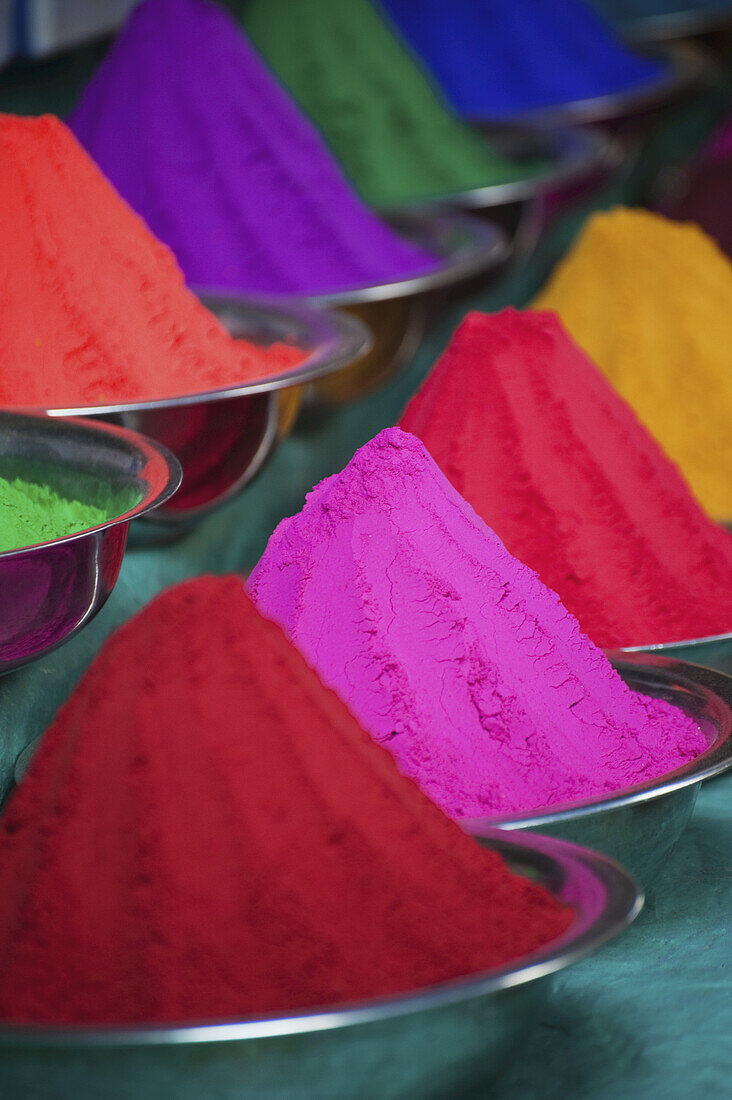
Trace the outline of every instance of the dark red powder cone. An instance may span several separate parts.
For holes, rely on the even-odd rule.
[[[498,965],[545,944],[565,930],[572,917],[542,889],[508,872],[498,857],[478,847],[399,773],[388,753],[376,746],[273,624],[261,618],[243,592],[241,579],[205,577],[170,589],[112,636],[48,731],[29,771],[0,820],[0,1019],[56,1023],[166,1022],[223,1019],[342,1002],[415,988]]]
[[[553,313],[508,310],[495,315],[468,314],[423,386],[406,408],[399,426],[418,436],[456,489],[503,541],[510,553],[535,569],[596,644],[606,647],[641,645],[697,638],[732,631],[732,538],[705,515],[681,476],[632,411],[566,333]]]

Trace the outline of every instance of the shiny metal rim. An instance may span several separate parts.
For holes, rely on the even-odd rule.
[[[706,11],[698,6],[664,14],[643,16],[625,20],[617,25],[626,39],[637,44],[650,44],[677,38],[692,37],[720,31],[732,26],[732,3],[726,11]]]
[[[73,429],[75,433],[98,441],[101,447],[114,446],[116,440],[133,452],[140,461],[140,502],[127,512],[94,527],[56,539],[0,553],[0,561],[33,553],[42,548],[71,543],[101,531],[138,518],[165,503],[178,489],[182,480],[182,470],[177,458],[160,443],[132,430],[107,423],[73,418],[56,419],[46,416],[17,411],[1,410],[0,415],[0,430],[4,421],[34,423],[40,433],[54,432],[54,424],[61,430],[68,431]]]
[[[442,197],[440,201],[468,209],[482,209],[527,200],[554,188],[576,182],[596,171],[613,168],[620,164],[623,154],[619,143],[606,134],[588,127],[582,128],[513,125],[485,124],[479,128],[499,153],[515,160],[518,148],[525,151],[534,143],[536,151],[533,155],[548,160],[546,169],[533,175],[507,182],[479,187]]]
[[[663,643],[652,643],[644,645],[620,648],[617,652],[624,653],[652,652],[662,654],[668,653],[673,656],[674,651],[692,646],[698,646],[726,642],[732,642],[732,633],[721,634],[686,640]]]
[[[312,349],[304,361],[289,371],[263,379],[223,388],[156,400],[78,407],[59,407],[48,409],[22,409],[28,412],[44,413],[50,416],[102,416],[154,409],[169,408],[273,391],[310,382],[346,365],[352,360],[366,353],[372,346],[371,333],[357,318],[340,313],[314,308],[300,300],[254,298],[222,291],[197,289],[196,293],[212,312],[220,310],[233,316],[245,330],[270,322],[275,329],[290,325],[298,334],[303,347]]]
[[[204,1025],[118,1029],[21,1027],[9,1026],[0,1027],[0,1045],[105,1046],[139,1046],[242,1041],[333,1030],[429,1010],[496,993],[555,972],[580,959],[620,933],[637,915],[643,904],[642,893],[630,875],[609,858],[566,842],[549,838],[526,836],[516,839],[497,829],[485,828],[480,836],[505,858],[535,873],[559,898],[576,909],[576,921],[562,937],[514,965],[480,975],[435,986],[418,993],[375,1000],[352,1006],[340,1006],[280,1017]],[[603,903],[598,903],[598,894],[604,895]]]
[[[492,269],[507,259],[510,253],[508,238],[499,227],[483,219],[442,207],[438,204],[421,203],[412,207],[394,208],[382,215],[396,231],[426,251],[441,258],[439,265],[426,273],[388,283],[307,296],[307,301],[318,306],[348,306],[421,294],[450,286]]]
[[[620,118],[660,106],[686,91],[700,80],[709,70],[709,65],[704,56],[699,50],[687,43],[675,43],[648,50],[648,56],[669,63],[657,79],[625,92],[569,102],[550,107],[528,111],[516,117],[515,121],[538,126],[564,126],[579,123],[591,123]],[[469,120],[480,126],[499,120],[486,118]]]
[[[625,651],[612,651],[607,654],[613,666],[624,679],[629,675],[647,673],[648,685],[662,690],[664,686],[683,685],[695,700],[704,702],[707,714],[715,713],[719,728],[716,738],[700,756],[666,775],[611,794],[606,797],[555,806],[521,815],[514,814],[480,819],[462,819],[459,825],[472,835],[485,825],[498,826],[507,830],[543,827],[653,800],[718,775],[732,767],[732,676],[698,665],[651,653],[629,654]],[[634,685],[634,690],[644,691]]]

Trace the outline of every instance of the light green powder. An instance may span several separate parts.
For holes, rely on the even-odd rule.
[[[412,53],[380,10],[366,0],[225,0],[260,53],[305,112],[314,121],[363,198],[375,206],[386,206],[460,193],[478,187],[515,181],[536,173],[542,166],[540,161],[520,165],[502,157],[451,112]]]
[[[16,478],[11,481],[0,477],[0,552],[22,548],[78,532],[100,524],[119,514],[112,499],[108,509],[65,498],[47,486]]]

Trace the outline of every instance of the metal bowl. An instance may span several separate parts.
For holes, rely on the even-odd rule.
[[[139,431],[164,445],[178,457],[184,474],[181,490],[163,505],[147,523],[150,539],[179,534],[188,524],[243,489],[259,471],[293,421],[303,385],[342,367],[370,346],[370,335],[361,323],[340,313],[314,309],[304,304],[201,292],[200,297],[234,338],[243,338],[265,347],[275,342],[291,343],[309,352],[304,361],[286,372],[257,381],[173,398],[81,407],[59,407],[41,410],[51,416],[80,416],[100,418]]]
[[[557,127],[596,123],[620,119],[661,107],[689,90],[708,73],[708,63],[703,54],[688,44],[675,43],[648,51],[648,57],[667,63],[657,78],[632,89],[607,95],[562,103],[525,112],[514,121],[536,126]],[[470,120],[479,127],[501,119],[475,118]]]
[[[626,39],[638,45],[643,45],[683,38],[702,36],[724,30],[732,26],[732,4],[729,4],[727,10],[714,10],[706,9],[699,5],[692,5],[662,14],[640,16],[624,20],[617,26]]]
[[[0,476],[41,481],[65,495],[91,503],[97,502],[100,482],[120,495],[120,515],[96,527],[23,549],[0,553],[0,673],[9,672],[56,648],[83,628],[104,604],[116,582],[124,552],[129,522],[168,502],[180,484],[181,472],[177,460],[163,447],[126,429],[82,420],[55,419],[0,410]]]
[[[570,930],[545,948],[507,967],[396,997],[273,1018],[209,1025],[112,1030],[0,1027],[0,1076],[7,1096],[49,1100],[71,1100],[83,1095],[121,1100],[174,1097],[178,1100],[253,1098],[260,1100],[345,1100],[378,1096],[387,1100],[410,1100],[414,1097],[461,1096],[481,1088],[498,1073],[525,1036],[548,994],[552,974],[600,947],[630,923],[641,909],[642,897],[629,874],[604,857],[555,840],[524,836],[517,838],[489,828],[480,839],[501,854],[518,873],[529,874],[577,912]]]
[[[424,274],[388,283],[314,295],[307,299],[311,304],[338,308],[364,322],[374,335],[373,349],[342,370],[313,384],[309,392],[310,403],[345,404],[366,395],[388,380],[411,355],[422,337],[436,293],[479,275],[497,272],[510,255],[508,239],[502,229],[484,219],[433,205],[424,204],[412,209],[391,210],[384,217],[398,233],[440,260],[438,266]]]
[[[620,146],[604,132],[591,128],[553,127],[494,122],[481,124],[478,128],[496,152],[521,166],[527,166],[525,174],[512,181],[475,188],[448,196],[442,201],[461,208],[475,211],[488,210],[532,199],[537,195],[579,182],[583,178],[616,166],[621,159]],[[544,162],[544,168],[529,175],[527,167],[538,160]]]
[[[732,633],[728,633],[691,640],[632,647],[624,647],[618,652],[627,653],[653,653],[678,660],[687,661],[732,675]]]
[[[593,847],[622,862],[646,886],[659,871],[690,819],[701,783],[732,767],[732,678],[710,669],[655,654],[615,652],[608,654],[614,667],[632,689],[648,696],[664,699],[692,717],[702,730],[708,742],[708,749],[694,760],[666,775],[598,799],[552,807],[528,813],[459,823],[466,831],[475,836],[487,825],[513,830],[534,831]]]

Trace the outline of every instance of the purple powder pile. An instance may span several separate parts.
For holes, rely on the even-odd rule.
[[[631,692],[563,606],[533,571],[516,560],[452,487],[415,437],[394,428],[383,432],[357,452],[345,470],[315,487],[300,514],[280,522],[248,584],[259,611],[278,622],[328,686],[339,694],[362,725],[393,754],[401,770],[453,818],[464,818],[513,813],[602,796],[672,771],[707,748],[695,723],[670,705]]]
[[[360,203],[311,124],[305,120],[226,13],[206,0],[147,0],[135,10],[86,89],[68,124],[118,190],[145,220],[153,233],[173,250],[190,285],[265,293],[312,294],[395,281],[432,269],[436,259],[402,241]]]

